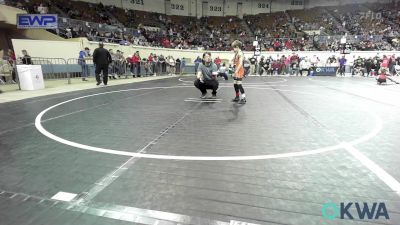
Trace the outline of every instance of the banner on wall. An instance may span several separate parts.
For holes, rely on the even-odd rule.
[[[143,25],[143,29],[147,30],[148,31],[152,31],[156,32],[160,31],[160,28],[158,27],[144,26]]]
[[[20,29],[57,29],[58,27],[58,18],[57,14],[17,14],[17,28]]]
[[[304,34],[305,33],[309,35],[320,35],[321,33],[321,31],[319,30],[304,30]]]
[[[338,67],[318,67],[315,69],[314,76],[336,76],[336,73],[338,69]]]

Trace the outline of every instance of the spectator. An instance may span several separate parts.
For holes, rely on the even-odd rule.
[[[145,76],[147,77],[150,73],[150,62],[149,64],[148,59],[144,58],[143,57],[142,62],[145,72]]]
[[[186,63],[186,59],[184,58],[182,58],[181,65],[181,73],[182,75],[185,71]]]
[[[169,75],[171,75],[175,74],[175,58],[174,60],[173,56],[169,56],[167,57],[168,71]]]
[[[89,68],[86,62],[87,58],[88,60],[90,56],[90,49],[87,47],[85,47],[83,51],[82,49],[79,53],[78,63],[81,67],[82,71],[81,78],[82,76],[82,81],[88,81],[87,78],[89,75]]]
[[[222,77],[226,80],[228,80],[227,69],[226,65],[227,64],[223,63],[218,70],[218,77]]]
[[[217,68],[219,68],[221,63],[221,60],[218,56],[216,59],[215,57],[214,63],[216,64]]]
[[[199,65],[202,61],[200,57],[198,56],[194,62],[195,64],[195,73],[197,73],[198,67]]]
[[[153,63],[155,66],[154,65],[154,69],[153,73],[154,71],[154,76],[155,76],[159,73],[160,69],[160,63],[157,55],[153,55]]]
[[[253,51],[252,42],[256,36],[263,37],[261,41],[263,50],[281,51],[286,50],[319,50],[336,51],[340,50],[340,40],[336,36],[343,36],[346,32],[351,39],[353,50],[367,51],[372,50],[395,50],[400,48],[399,38],[400,34],[400,26],[398,22],[400,17],[398,4],[392,2],[375,4],[357,4],[349,6],[322,7],[300,10],[289,10],[285,12],[275,12],[266,14],[252,15],[245,16],[244,21],[234,17],[211,17],[199,19],[188,17],[175,17],[167,16],[156,13],[142,12],[97,4],[75,1],[67,1],[55,0],[50,3],[57,7],[49,7],[42,3],[37,8],[34,1],[8,1],[4,3],[27,10],[31,13],[60,13],[53,8],[58,8],[71,18],[81,20],[79,25],[76,21],[69,20],[65,23],[60,20],[60,29],[54,32],[65,38],[86,37],[90,40],[117,43],[124,45],[134,44],[138,45],[179,49],[207,49],[221,51],[229,50],[229,40],[235,37],[240,37],[244,44],[244,50]],[[95,27],[99,27],[99,31],[86,26],[86,22],[93,22]],[[314,33],[312,37],[304,32],[309,30],[320,31]],[[106,27],[102,24],[115,25],[116,28]],[[149,26],[161,28],[157,30],[149,30]],[[123,24],[126,29],[122,30],[119,24]],[[253,33],[246,31],[248,25]],[[365,10],[369,8],[373,10],[370,12]],[[375,16],[376,12],[383,16]]]
[[[165,57],[161,54],[159,57],[160,67],[161,65],[160,69],[161,67],[160,73],[165,73],[167,72],[166,69],[167,68],[166,61]]]
[[[133,77],[134,78],[139,76],[138,71],[139,71],[138,67],[140,66],[140,60],[138,52],[135,52],[133,56],[129,59],[131,71],[131,74]]]
[[[44,6],[42,3],[38,6],[37,11],[41,14],[47,14],[48,12],[48,7]]]
[[[258,73],[261,77],[265,71],[266,73],[264,66],[266,61],[265,60],[264,56],[261,56],[260,61],[258,63],[258,67],[257,65],[258,69]]]
[[[249,59],[250,61],[250,74],[256,74],[256,66],[257,60],[255,56],[253,56]]]
[[[303,74],[303,71],[307,71],[307,76],[311,75],[310,74],[310,69],[311,65],[307,57],[306,57],[302,59],[299,66],[300,70],[300,76],[304,75]]]
[[[13,50],[9,49],[8,52],[8,61],[10,65],[12,68],[12,78],[11,82],[14,83],[16,83],[16,56]],[[29,64],[33,64],[31,62],[31,57],[27,54],[26,50],[22,50],[23,56],[24,54],[23,58],[25,58],[24,52],[25,53],[27,58],[25,62],[27,63],[24,63],[24,60],[22,60],[23,64],[28,64],[29,61]]]
[[[345,66],[347,61],[345,57],[346,56],[341,56],[343,57],[339,59],[339,73],[341,76],[345,76]]]
[[[116,55],[112,49],[109,49],[109,52],[111,56],[112,62],[110,63],[109,70],[109,75],[112,79],[116,79],[117,67],[116,63],[117,59]]]
[[[155,72],[155,65],[156,65],[154,61],[154,57],[152,53],[151,52],[147,60],[147,61],[149,64],[149,68],[151,72],[149,73],[154,74]]]
[[[33,64],[31,58],[31,57],[27,52],[26,50],[22,50],[22,52],[23,56],[21,60],[22,60],[22,64],[28,65],[32,65]]]
[[[126,71],[125,70],[126,65],[125,61],[125,57],[123,56],[123,52],[119,50],[118,49],[115,55],[115,62],[116,72],[118,76],[119,77],[124,74],[125,74]]]
[[[176,75],[177,74],[181,74],[181,61],[178,57],[176,60],[175,67],[176,67],[175,70]]]

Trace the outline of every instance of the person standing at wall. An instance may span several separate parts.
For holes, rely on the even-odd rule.
[[[250,61],[250,74],[252,75],[256,74],[256,66],[257,60],[255,56],[253,56],[249,59]]]
[[[228,80],[227,69],[226,64],[224,63],[219,67],[218,72],[218,77],[222,76],[225,80]]]
[[[345,76],[345,67],[347,60],[346,60],[344,55],[343,54],[342,58],[339,59],[339,73],[341,76]]]
[[[176,66],[175,73],[176,74],[180,74],[181,72],[181,61],[178,57],[176,60],[175,68]]]
[[[200,57],[198,56],[194,62],[195,64],[195,73],[197,73],[199,65],[202,61]]]
[[[144,76],[147,77],[150,73],[150,64],[148,60],[149,59],[144,58],[143,57],[142,62],[145,72]]]
[[[97,84],[96,83],[97,86],[101,84],[100,75],[100,73],[102,73],[103,79],[103,84],[107,86],[108,78],[108,67],[112,60],[111,56],[108,50],[105,49],[103,43],[99,43],[99,47],[94,50],[93,57],[93,61],[95,65],[95,72]]]
[[[86,60],[90,55],[90,51],[88,47],[85,47],[83,51],[82,49],[79,53],[78,63],[81,67],[82,69],[81,78],[82,76],[82,81],[89,81],[86,79],[89,75],[89,68],[86,62]]]
[[[181,63],[181,68],[180,73],[183,74],[185,70],[186,64],[186,59],[184,58],[182,58]]]
[[[292,76],[293,72],[295,72],[297,77],[298,74],[299,68],[299,58],[298,56],[294,51],[291,56],[287,58],[290,58],[290,68],[289,72]]]
[[[118,77],[119,77],[120,79],[121,75],[125,74],[125,68],[124,70],[125,64],[125,59],[123,55],[123,52],[119,50],[117,50],[116,57],[116,63],[115,61],[116,65],[117,69],[116,69]]]
[[[13,68],[12,71],[12,80],[11,82],[15,84],[16,82],[16,56],[13,50],[9,49],[8,52],[8,61],[12,68]]]
[[[291,59],[290,61],[290,56],[286,57],[284,59],[284,69],[283,73],[286,75],[291,73],[289,73],[290,67],[290,63]]]
[[[147,60],[147,61],[149,64],[149,69],[151,74],[154,75],[155,73],[155,66],[154,57],[152,53],[151,52]]]
[[[262,56],[259,61],[258,64],[258,73],[261,77],[265,71],[266,72],[264,69],[265,60],[264,56]]]
[[[215,58],[214,62],[216,65],[219,70],[219,68],[220,66],[222,61],[221,60],[218,56],[217,58]]]
[[[303,76],[303,71],[307,71],[307,76],[311,75],[310,74],[310,68],[311,66],[308,58],[306,55],[306,57],[301,59],[299,66],[300,71],[299,69],[300,76]]]
[[[33,64],[31,58],[31,57],[26,50],[22,50],[23,57],[21,58],[22,64],[27,65],[31,65]]]
[[[154,66],[154,70],[153,73],[154,71],[154,76],[158,76],[156,75],[160,73],[161,64],[160,63],[157,55],[154,55],[153,58],[154,63],[152,63],[156,66]]]
[[[136,51],[137,55],[139,62],[138,60],[137,73],[137,77],[141,77],[141,71],[142,59],[139,52],[140,51]]]
[[[133,56],[131,57],[129,61],[130,61],[131,67],[131,74],[133,77],[134,78],[138,76],[138,69],[139,71],[138,67],[140,66],[140,60],[138,52],[135,52]]]
[[[160,72],[161,74],[166,73],[166,68],[167,68],[166,64],[166,60],[164,56],[161,54],[159,57],[159,61],[161,66],[160,69],[161,67]]]
[[[168,64],[168,74],[171,75],[175,74],[175,65],[176,67],[175,63],[176,63],[174,58],[172,57],[174,56],[168,56],[167,59],[166,63]]]

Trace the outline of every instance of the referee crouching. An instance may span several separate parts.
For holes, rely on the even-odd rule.
[[[194,86],[200,90],[201,92],[201,99],[205,99],[207,95],[207,89],[211,89],[212,91],[212,99],[215,99],[216,97],[217,92],[219,84],[218,79],[217,81],[218,70],[217,66],[213,63],[211,57],[211,53],[206,51],[203,55],[202,64],[201,62],[197,70],[197,78],[194,83]]]

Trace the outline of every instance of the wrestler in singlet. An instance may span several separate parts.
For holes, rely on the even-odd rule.
[[[244,56],[242,50],[241,52],[242,44],[239,40],[235,40],[232,44],[232,47],[235,54],[234,57],[233,62],[235,66],[235,71],[233,75],[234,82],[235,98],[231,100],[238,103],[243,104],[247,103],[245,92],[242,84],[242,80],[244,76],[245,72],[244,66],[243,64]]]
[[[235,72],[235,77],[238,79],[242,79],[244,75],[243,58],[243,54],[241,50],[236,53],[234,58]]]

